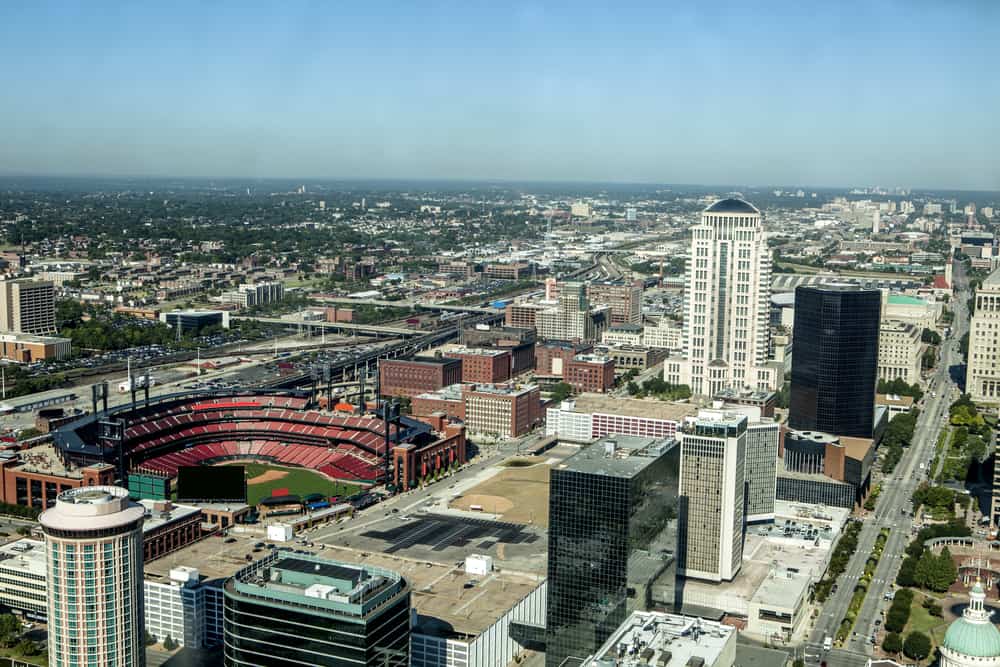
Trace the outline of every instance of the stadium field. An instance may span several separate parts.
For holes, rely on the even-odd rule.
[[[247,500],[249,505],[256,505],[262,498],[271,496],[274,489],[287,488],[289,493],[303,497],[309,494],[318,493],[328,496],[346,497],[359,492],[362,487],[344,482],[334,481],[318,473],[306,469],[256,463],[234,463],[226,465],[243,465],[247,475]]]

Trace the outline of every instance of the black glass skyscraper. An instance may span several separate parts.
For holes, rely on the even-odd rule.
[[[814,286],[801,286],[796,288],[790,397],[789,426],[794,429],[824,432],[844,436],[871,438],[873,431],[874,405],[877,375],[881,294],[879,290],[862,288],[854,285],[829,284]]]
[[[679,463],[679,446],[675,441],[627,436],[609,436],[585,448],[551,471],[550,495],[546,666],[576,665],[599,648],[632,611],[675,607]]]

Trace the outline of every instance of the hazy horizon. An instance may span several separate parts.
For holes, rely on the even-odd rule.
[[[993,84],[1000,47],[988,29],[1000,16],[1000,5],[988,2],[924,4],[885,0],[809,7],[782,1],[764,11],[728,3],[682,7],[517,4],[513,7],[440,2],[417,6],[330,7],[305,3],[249,9],[237,3],[155,5],[41,3],[0,8],[0,55],[10,66],[2,79],[9,103],[0,108],[0,177],[361,180],[663,184],[786,184],[790,187],[904,187],[923,190],[1000,191],[999,89]]]

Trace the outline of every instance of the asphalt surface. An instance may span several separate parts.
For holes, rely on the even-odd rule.
[[[872,652],[871,635],[882,627],[876,626],[891,603],[885,599],[885,594],[894,588],[894,581],[903,558],[905,548],[912,536],[913,523],[911,497],[916,487],[926,479],[940,430],[947,424],[949,406],[960,394],[954,379],[959,378],[962,360],[959,350],[959,341],[968,327],[968,315],[966,311],[967,285],[960,263],[956,263],[955,278],[959,290],[950,305],[955,316],[950,337],[942,342],[940,358],[937,368],[929,380],[921,413],[918,419],[913,441],[892,474],[882,478],[882,490],[873,513],[864,519],[857,550],[837,582],[837,591],[831,595],[823,606],[805,650],[806,662],[826,661],[829,667],[843,667],[863,664]],[[855,587],[863,574],[866,561],[872,553],[877,536],[882,528],[890,528],[889,537],[850,636],[839,649],[824,651],[821,647],[826,636],[833,637],[846,613]]]

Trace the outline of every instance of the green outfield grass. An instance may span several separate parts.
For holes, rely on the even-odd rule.
[[[345,497],[357,493],[361,487],[349,483],[337,482],[311,470],[255,463],[234,463],[228,465],[243,465],[246,471],[248,481],[267,473],[284,473],[283,477],[247,485],[247,500],[249,505],[255,505],[263,498],[272,495],[273,490],[279,488],[287,488],[291,494],[303,496],[313,493],[319,493],[325,496],[336,496]]]

